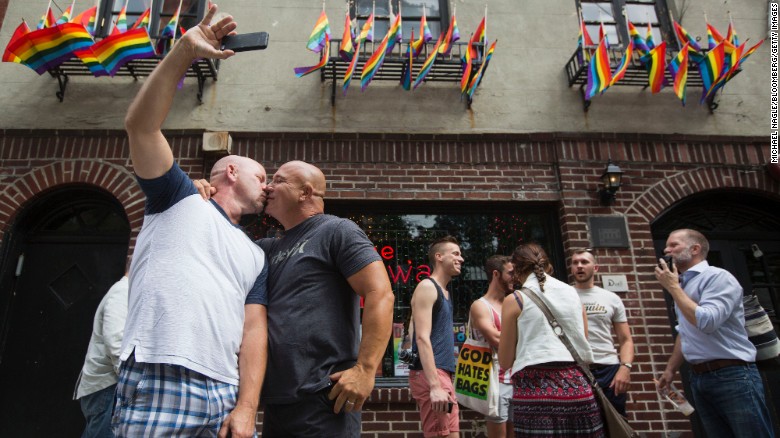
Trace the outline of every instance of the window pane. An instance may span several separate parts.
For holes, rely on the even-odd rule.
[[[441,0],[402,0],[401,7],[402,16],[407,17],[421,17],[423,13],[423,7],[424,5],[427,19],[432,21],[436,21],[440,20],[441,14]],[[368,17],[373,11],[376,17],[385,18],[389,18],[389,11],[387,1],[380,1],[375,3],[371,0],[357,0],[356,7],[358,17]],[[397,13],[399,9],[399,0],[392,0],[393,8],[393,12]]]
[[[145,10],[149,8],[151,4],[151,0],[128,0],[127,3],[126,17],[128,29],[132,27],[136,21]],[[112,8],[111,24],[110,28],[113,28],[116,23],[120,12],[125,3],[125,0],[114,0]]]
[[[181,11],[178,25],[186,30],[197,25],[198,21],[197,22],[198,9],[200,1],[198,0],[181,0]],[[159,28],[157,33],[158,35],[167,24],[179,6],[179,0],[164,0],[162,4],[162,9],[160,15]],[[180,30],[177,28],[177,39],[180,35]]]
[[[589,3],[583,2],[582,5],[583,19],[587,22],[615,22],[611,3]]]
[[[604,26],[607,36],[609,44],[616,44],[620,41],[618,37],[616,25],[612,24],[611,25],[605,24]],[[599,44],[599,37],[600,25],[586,25],[586,28],[594,44]]]
[[[655,24],[659,22],[656,14],[654,5],[649,5],[627,4],[626,7],[628,15],[628,19],[634,23],[647,23],[649,22]]]
[[[440,17],[439,0],[402,0],[402,12],[404,16],[422,16],[424,5],[427,18],[436,18]]]

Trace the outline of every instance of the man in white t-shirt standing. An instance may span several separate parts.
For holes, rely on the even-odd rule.
[[[494,352],[494,360],[497,360],[497,354],[501,329],[501,311],[504,298],[513,292],[514,288],[513,279],[514,271],[510,256],[493,255],[487,260],[485,266],[485,272],[490,281],[488,289],[484,296],[474,301],[470,309],[470,318],[472,325],[472,337],[489,343]],[[500,373],[499,378],[500,393],[498,418],[486,416],[488,438],[505,438],[514,436],[513,423],[509,420],[510,404],[513,390],[511,370]]]
[[[573,253],[570,271],[575,281],[574,285],[585,308],[588,320],[588,340],[592,347],[594,363],[589,367],[605,393],[615,407],[622,415],[626,416],[626,394],[630,385],[630,374],[634,357],[634,345],[624,306],[620,298],[614,292],[595,286],[594,277],[599,268],[595,257],[589,250],[578,250]],[[615,348],[612,336],[613,329],[618,340],[618,349]]]

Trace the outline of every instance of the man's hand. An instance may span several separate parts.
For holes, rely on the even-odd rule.
[[[205,179],[201,179],[199,180],[194,180],[192,181],[198,192],[204,200],[208,200],[217,192],[216,188],[211,186],[209,182]]]
[[[330,378],[335,384],[328,396],[330,400],[335,400],[334,413],[338,414],[342,409],[346,412],[358,411],[361,410],[365,400],[369,397],[374,386],[375,377],[375,373],[370,370],[365,369],[359,365],[355,365],[354,367],[343,371],[332,374]]]
[[[674,270],[669,270],[668,266],[662,257],[659,261],[659,266],[656,266],[655,271],[655,276],[658,281],[664,289],[669,290],[675,286],[679,286],[679,276],[676,264],[673,264],[672,269]]]
[[[256,410],[250,408],[242,405],[237,405],[234,409],[225,419],[220,429],[218,436],[220,438],[250,438],[254,436],[256,431],[256,427],[255,422],[256,418]]]
[[[669,370],[665,370],[659,379],[655,380],[657,390],[668,389],[669,385],[673,382],[674,377],[674,373]]]
[[[191,51],[191,56],[193,60],[198,58],[225,59],[230,57],[236,54],[231,50],[220,50],[220,43],[222,38],[228,35],[235,35],[235,30],[237,25],[232,16],[228,16],[224,17],[214,24],[210,24],[217,11],[217,6],[213,4],[203,19],[198,25],[188,30],[182,37],[178,44],[182,44],[186,49]]]
[[[430,398],[433,412],[444,413],[448,413],[448,406],[451,401],[448,393],[441,386],[436,388],[431,388],[430,393]]]
[[[610,387],[616,395],[627,392],[629,388],[630,384],[630,371],[627,367],[620,365],[618,370],[610,385]]]

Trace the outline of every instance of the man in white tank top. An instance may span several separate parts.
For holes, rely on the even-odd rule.
[[[494,360],[497,360],[497,355],[501,326],[501,311],[504,298],[514,290],[513,277],[515,272],[509,256],[494,255],[487,260],[485,266],[485,272],[490,280],[488,289],[484,296],[474,301],[470,309],[470,318],[472,326],[472,336],[476,339],[483,340],[489,343],[494,353]],[[500,393],[498,417],[485,417],[488,433],[488,438],[514,437],[513,424],[509,419],[509,407],[512,396],[511,370],[499,374]]]

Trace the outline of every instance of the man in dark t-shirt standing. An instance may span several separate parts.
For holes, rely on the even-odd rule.
[[[292,161],[281,166],[266,189],[266,212],[280,222],[285,230],[281,238],[268,238],[257,241],[268,255],[268,303],[269,359],[263,394],[264,404],[263,436],[360,437],[360,410],[373,389],[375,376],[391,334],[394,297],[385,267],[369,239],[353,221],[324,214],[325,176],[316,166],[300,161]],[[363,320],[361,329],[359,296],[364,300]]]
[[[418,350],[419,360],[412,367],[409,378],[410,390],[419,407],[423,432],[425,437],[435,437],[444,436],[455,438],[459,436],[459,412],[451,376],[455,371],[452,298],[447,287],[453,276],[460,276],[463,259],[458,241],[453,236],[445,236],[433,242],[429,250],[429,261],[434,267],[430,278],[420,282],[413,293],[411,304],[414,327],[413,350]]]

